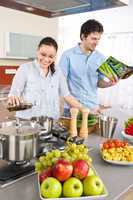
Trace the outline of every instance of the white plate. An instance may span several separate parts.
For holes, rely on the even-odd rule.
[[[104,200],[102,199],[108,196],[108,192],[104,184],[104,190],[103,194],[94,196],[84,196],[78,197],[68,198],[64,197],[66,198],[62,197],[58,198],[47,198],[49,200],[98,200],[96,199],[100,200],[98,199]],[[46,198],[44,198],[41,196],[40,190],[39,175],[38,178],[38,183],[39,191],[40,199],[42,200],[46,200]],[[92,167],[96,175],[99,176],[94,167]]]
[[[133,143],[133,136],[131,136],[125,133],[124,129],[121,133],[122,137],[124,137],[124,139],[127,139],[129,143]]]
[[[133,162],[121,161],[117,161],[107,160],[103,158],[103,160],[109,163],[116,165],[122,165],[129,166],[133,166]]]
[[[118,165],[131,166],[133,166],[133,162],[123,161],[119,161],[107,160],[103,158],[102,149],[101,151],[102,147],[102,144],[100,144],[100,152],[103,160],[111,164]],[[133,146],[129,146],[132,148],[133,148]]]

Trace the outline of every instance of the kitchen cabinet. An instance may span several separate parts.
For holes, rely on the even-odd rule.
[[[9,85],[11,85],[12,81],[13,78],[17,70],[18,66],[0,66],[0,85],[6,85],[4,86]]]
[[[7,33],[0,32],[0,50],[1,48],[0,54],[0,58],[7,58],[22,59],[35,58],[36,52],[37,47],[39,42],[42,38],[42,36],[37,36],[25,34],[15,33],[9,32],[5,32]]]

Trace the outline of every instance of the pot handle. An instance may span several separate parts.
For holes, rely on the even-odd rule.
[[[0,137],[0,159],[3,159],[4,153],[3,148],[4,150],[3,142],[7,139],[5,137],[1,136]]]

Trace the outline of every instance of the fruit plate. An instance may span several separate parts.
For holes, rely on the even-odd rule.
[[[41,196],[40,190],[39,175],[38,177],[38,184],[40,199],[43,200],[47,200],[45,199],[53,200],[57,200],[55,199],[62,200],[75,200],[73,199],[80,200],[85,200],[83,199],[88,200],[90,200],[88,199],[93,200],[102,199],[108,196],[108,192],[106,187],[105,186],[104,184],[104,189],[102,194],[101,195],[89,196],[74,197],[72,198],[63,197],[57,198],[45,198]],[[96,175],[100,177],[96,171],[94,167],[91,167],[93,170],[95,174]]]
[[[102,150],[102,144],[100,144],[100,153],[102,157],[103,160],[108,163],[116,165],[130,166],[133,166],[133,162],[125,161],[118,161],[112,160],[108,160],[103,157]],[[133,148],[133,146],[128,146],[131,148]]]

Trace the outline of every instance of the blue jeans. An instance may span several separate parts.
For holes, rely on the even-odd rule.
[[[70,110],[69,108],[64,108],[64,112],[63,116],[66,117],[71,117]]]

